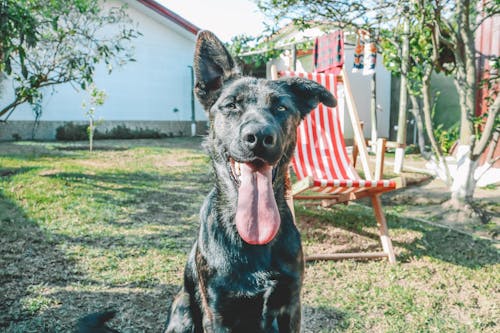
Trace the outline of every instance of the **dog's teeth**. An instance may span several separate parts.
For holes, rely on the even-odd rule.
[[[238,162],[235,162],[235,167],[236,175],[239,176],[241,175],[241,171],[240,166],[242,165]]]

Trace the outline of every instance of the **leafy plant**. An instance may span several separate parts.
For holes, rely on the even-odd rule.
[[[87,138],[86,130],[88,125],[82,124],[76,124],[72,122],[67,122],[63,126],[59,126],[56,130],[56,140],[67,141],[79,141],[88,139]]]
[[[124,125],[119,125],[117,126],[105,131],[100,131],[96,128],[94,131],[93,139],[101,140],[102,139],[137,139],[160,138],[179,136],[183,136],[185,134],[181,131],[175,134],[171,132],[165,133],[155,129],[141,128],[132,129]],[[61,126],[56,129],[56,139],[63,141],[82,141],[88,139],[88,125],[84,124],[76,124],[72,122],[69,122]]]
[[[459,129],[458,122],[448,129],[444,128],[444,124],[440,124],[434,128],[434,135],[438,141],[443,152],[449,154],[451,149],[459,138]]]
[[[98,89],[95,85],[91,85],[89,89],[90,100],[89,105],[90,103],[90,107],[85,113],[85,114],[89,121],[89,124],[87,128],[87,133],[89,141],[89,149],[91,153],[93,150],[93,140],[95,132],[95,127],[103,122],[102,118],[96,121],[95,116],[96,107],[103,105],[107,96],[105,91]],[[82,108],[85,110],[87,107],[85,100],[82,104]]]

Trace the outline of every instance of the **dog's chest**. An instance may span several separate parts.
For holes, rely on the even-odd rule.
[[[276,307],[277,312],[281,306],[277,304],[269,305],[269,301],[279,288],[280,281],[274,272],[252,272],[237,276],[239,277],[221,279],[214,294],[216,297],[215,308],[226,318],[232,318],[236,321],[238,317],[247,318],[244,320],[260,320],[265,307],[269,311],[273,311],[272,307]]]
[[[290,287],[296,285],[297,281],[291,282],[294,278],[288,277],[284,277],[282,273],[274,271],[258,271],[254,272],[244,272],[234,273],[231,275],[225,276],[218,281],[216,289],[218,289],[216,293],[219,298],[219,304],[225,308],[230,307],[250,307],[256,309],[261,309],[266,304],[270,298],[277,298],[287,299],[290,293]],[[283,291],[288,290],[288,292]]]
[[[234,283],[233,286],[233,294],[238,297],[260,297],[271,293],[275,288],[278,283],[277,276],[278,274],[274,272],[268,272],[261,271],[257,272],[249,272],[243,275],[241,280]]]

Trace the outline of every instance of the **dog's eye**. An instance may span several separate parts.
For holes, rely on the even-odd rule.
[[[286,111],[287,109],[285,106],[281,105],[280,105],[276,108],[278,112],[279,111]]]
[[[232,102],[231,102],[227,104],[226,103],[225,108],[232,110],[236,110],[237,108],[237,107],[236,103]]]

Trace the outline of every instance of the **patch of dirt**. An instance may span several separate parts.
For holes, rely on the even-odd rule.
[[[361,252],[378,251],[379,242],[376,228],[367,228],[363,230],[356,230],[355,232],[351,229],[336,226],[332,223],[324,223],[318,224],[318,217],[299,214],[300,215],[299,222],[299,227],[304,239],[305,243],[304,249],[306,258],[310,254],[321,254],[351,252]]]
[[[443,181],[426,174],[425,160],[418,154],[406,155],[404,164],[405,172],[403,173],[406,183],[405,187],[395,191],[386,193],[381,196],[385,208],[402,216],[424,220],[483,238],[498,240],[500,233],[500,183],[492,188],[476,188],[474,195],[474,202],[472,207],[463,207],[459,210],[451,208],[447,202],[451,197],[450,190]],[[388,179],[397,175],[391,174],[394,164],[394,158],[386,155],[384,173]],[[370,156],[372,165],[375,157]]]
[[[384,206],[388,208],[391,207],[400,211],[401,215],[412,218],[417,218],[447,226],[454,229],[472,234],[476,236],[497,240],[500,232],[500,195],[498,195],[498,188],[493,189],[477,188],[474,197],[474,202],[473,206],[466,206],[458,210],[450,207],[447,203],[451,196],[449,190],[444,182],[439,179],[428,178],[426,175],[422,175],[422,183],[414,179],[414,185],[410,185],[397,191],[387,193],[382,196]]]

